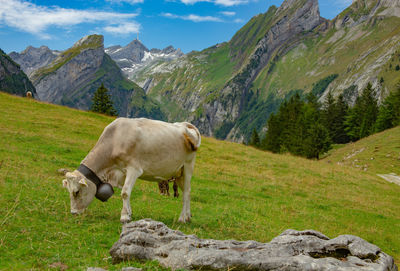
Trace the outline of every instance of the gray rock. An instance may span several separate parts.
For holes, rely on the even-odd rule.
[[[254,241],[245,241],[200,239],[194,235],[186,235],[179,231],[169,229],[165,224],[149,219],[143,219],[123,226],[120,238],[113,246],[110,251],[114,263],[133,259],[144,260],[158,260],[161,265],[175,269],[183,268],[190,269],[215,270],[226,270],[230,268],[237,270],[340,270],[344,271],[357,270],[385,270],[393,271],[398,270],[394,262],[393,258],[383,252],[376,246],[356,236],[350,235],[342,235],[331,239],[319,232],[312,230],[299,231],[293,230],[287,230],[266,244]]]
[[[142,271],[142,268],[129,267],[125,267],[120,271]]]

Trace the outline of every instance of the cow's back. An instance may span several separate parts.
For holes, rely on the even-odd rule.
[[[84,160],[85,165],[97,163],[91,167],[98,167],[100,163],[104,167],[115,165],[122,168],[130,166],[140,168],[143,172],[143,176],[155,176],[160,178],[166,178],[177,174],[180,170],[184,162],[193,159],[195,155],[193,148],[188,147],[188,140],[193,142],[193,145],[197,148],[200,143],[195,136],[196,132],[188,131],[190,125],[196,129],[193,125],[186,123],[170,123],[140,118],[136,119],[118,118],[105,128],[96,145]]]

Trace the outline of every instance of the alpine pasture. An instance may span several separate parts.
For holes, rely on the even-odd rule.
[[[202,145],[198,151],[192,182],[191,202],[192,222],[187,224],[177,223],[182,205],[182,198],[160,196],[157,184],[138,180],[132,192],[131,201],[133,220],[148,218],[164,222],[168,227],[204,238],[268,241],[288,228],[299,230],[313,229],[321,232],[332,238],[342,234],[354,234],[376,245],[400,262],[400,187],[377,177],[380,161],[380,150],[390,149],[393,153],[390,169],[399,175],[400,161],[399,127],[372,136],[381,143],[373,159],[368,160],[370,169],[365,170],[348,163],[337,164],[348,153],[339,149],[320,162],[287,155],[271,154],[240,144],[221,141],[211,138],[202,138]],[[146,270],[166,270],[154,262],[131,262],[112,265],[109,250],[113,243],[118,240],[121,229],[119,219],[122,203],[119,188],[106,204],[95,199],[83,215],[75,216],[70,214],[68,191],[62,187],[63,176],[56,171],[60,168],[75,169],[94,145],[104,128],[113,118],[0,93],[0,270],[42,270],[53,269],[84,270],[88,267],[101,267],[111,270],[117,270],[124,266],[142,267]]]

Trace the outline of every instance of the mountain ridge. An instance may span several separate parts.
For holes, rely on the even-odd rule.
[[[377,90],[377,97],[385,96],[396,83],[394,72],[385,71],[385,66],[396,54],[400,32],[398,17],[390,15],[381,15],[398,3],[373,0],[363,1],[356,1],[331,21],[320,17],[318,0],[287,0],[279,7],[271,6],[266,13],[255,16],[227,42],[215,45],[200,52],[194,52],[169,63],[160,63],[138,74],[134,79],[139,85],[146,86],[146,92],[152,97],[164,101],[168,108],[181,108],[180,113],[177,109],[169,110],[169,119],[188,119],[197,125],[204,134],[234,141],[246,142],[254,128],[260,131],[265,124],[269,115],[276,110],[279,103],[294,91],[301,90],[306,93],[312,90],[314,86],[328,78],[334,78],[323,89],[319,89],[318,96],[321,102],[328,91],[333,91],[335,96],[341,93],[346,93],[348,103],[352,104],[360,91],[371,81]],[[349,23],[352,15],[356,24]],[[381,77],[385,82],[382,86]]]
[[[160,119],[164,119],[164,115],[159,107],[158,103],[150,98],[144,97],[145,93],[138,85],[124,77],[121,70],[108,54],[106,54],[104,48],[104,38],[100,35],[90,35],[84,37],[79,40],[70,48],[62,52],[51,62],[32,72],[30,76],[37,89],[38,97],[41,100],[86,110],[90,109],[94,92],[102,83],[110,92],[112,101],[120,116],[129,117],[148,117]],[[138,101],[132,101],[133,97],[137,97]]]
[[[20,66],[11,59],[4,51],[0,49],[0,91],[2,91],[21,96],[26,96],[27,92],[31,92],[32,96],[34,97],[38,96],[36,90],[32,83],[27,76],[22,70]]]

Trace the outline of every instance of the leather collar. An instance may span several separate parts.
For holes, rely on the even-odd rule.
[[[79,172],[84,175],[87,179],[91,181],[95,184],[97,189],[98,189],[101,184],[103,184],[103,183],[99,177],[89,168],[83,164],[80,164],[80,165],[78,169]]]

